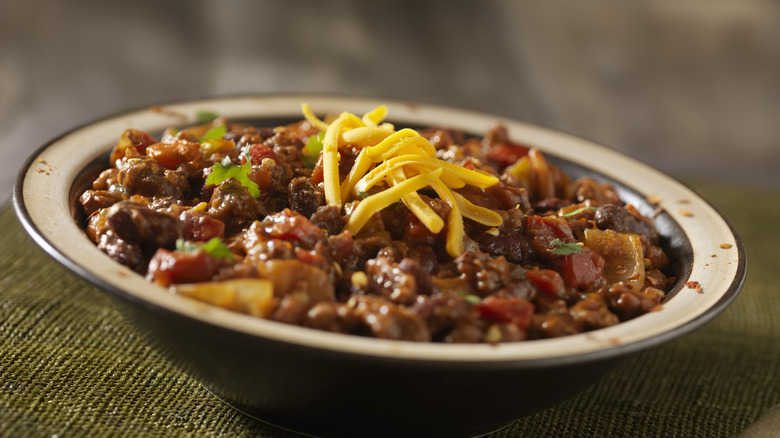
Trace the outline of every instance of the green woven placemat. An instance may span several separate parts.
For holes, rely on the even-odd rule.
[[[0,213],[0,436],[241,436],[292,437],[296,435],[259,422],[236,412],[159,356],[124,321],[102,293],[73,276],[45,255],[26,235],[7,206]],[[556,407],[518,421],[490,437],[519,437],[736,436],[780,400],[780,326],[772,317],[780,312],[780,283],[773,277],[780,272],[780,234],[772,231],[780,217],[780,194],[707,184],[694,185],[732,220],[746,243],[750,271],[742,294],[726,312],[698,332],[626,359],[613,372],[586,391]]]

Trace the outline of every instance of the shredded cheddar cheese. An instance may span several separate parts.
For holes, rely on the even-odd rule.
[[[360,200],[350,214],[346,229],[353,234],[357,234],[374,213],[401,200],[431,233],[440,233],[446,223],[417,192],[426,187],[432,188],[440,198],[449,205],[450,211],[447,220],[446,251],[455,258],[463,252],[464,217],[493,228],[501,226],[502,217],[494,211],[475,205],[451,189],[459,189],[468,184],[481,188],[486,188],[499,182],[495,176],[468,169],[461,166],[438,159],[433,144],[414,130],[407,127],[396,132],[392,124],[382,122],[388,112],[386,106],[380,106],[359,117],[345,111],[330,123],[320,120],[304,102],[302,109],[305,119],[314,127],[324,132],[322,156],[323,185],[327,204],[340,208],[345,201],[367,192],[373,188],[383,188]],[[348,174],[342,182],[339,175],[339,148],[347,145],[361,150]]]

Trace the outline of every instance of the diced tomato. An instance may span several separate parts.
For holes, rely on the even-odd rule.
[[[552,252],[554,248],[552,242],[555,238],[564,243],[574,243],[575,241],[573,234],[566,220],[562,218],[533,216],[528,216],[526,222],[526,231],[532,238],[532,244],[539,253],[547,257],[556,257]]]
[[[559,264],[565,284],[575,288],[588,291],[595,290],[607,284],[604,269],[605,263],[603,258],[586,246],[583,246],[579,254],[572,254],[560,256],[559,260]]]
[[[564,280],[558,272],[548,269],[534,269],[526,271],[526,278],[537,286],[541,291],[554,296],[563,296],[565,293],[565,287]]]
[[[280,160],[279,156],[269,146],[262,144],[257,143],[251,145],[248,150],[251,160],[254,165],[258,165],[261,164],[263,159],[268,158],[272,159],[276,162],[279,162]]]
[[[298,242],[308,249],[312,249],[318,241],[325,238],[324,231],[320,228],[312,223],[305,217],[289,209],[285,209],[282,211],[272,215],[266,216],[262,223],[264,234],[274,238]]]
[[[501,298],[490,296],[475,306],[482,316],[482,317],[498,321],[511,323],[523,329],[527,329],[530,324],[535,308],[531,302],[521,298]]]
[[[213,256],[202,250],[184,253],[180,252],[175,252],[160,248],[151,259],[148,270],[147,278],[165,287],[174,284],[199,282],[211,280],[221,266],[221,262]]]
[[[170,169],[174,169],[183,163],[195,160],[201,157],[200,146],[198,143],[192,142],[182,139],[177,139],[173,142],[167,143],[160,142],[149,145],[146,149],[147,155],[155,160],[162,165]]]
[[[139,154],[144,154],[147,146],[155,143],[158,141],[153,137],[145,132],[133,129],[125,130],[115,146],[110,156],[110,162],[113,164],[117,160],[125,157],[125,152],[127,148],[134,147]]]
[[[520,144],[509,142],[495,144],[486,155],[487,159],[498,166],[503,169],[515,163],[528,154],[529,148]]]

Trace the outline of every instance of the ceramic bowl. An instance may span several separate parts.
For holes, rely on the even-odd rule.
[[[79,127],[45,144],[29,158],[18,179],[14,195],[15,210],[28,233],[51,256],[75,274],[106,292],[129,319],[167,358],[236,409],[277,426],[319,436],[465,436],[485,433],[573,396],[605,374],[622,358],[694,331],[723,311],[737,295],[747,271],[743,245],[731,225],[714,207],[684,185],[658,171],[606,147],[570,135],[493,115],[416,103],[344,97],[291,95],[223,97],[155,106],[113,116]],[[513,140],[540,148],[550,160],[574,176],[588,175],[614,184],[622,198],[646,215],[653,214],[677,280],[662,309],[612,327],[562,338],[493,345],[452,345],[391,341],[322,332],[247,316],[195,302],[162,289],[104,255],[87,238],[76,218],[75,198],[96,167],[106,167],[108,153],[126,127],[156,133],[168,127],[194,124],[199,111],[211,111],[231,119],[273,125],[301,119],[300,105],[305,100],[317,114],[346,111],[361,114],[380,104],[388,105],[388,120],[399,126],[445,125],[478,135],[503,122]]]

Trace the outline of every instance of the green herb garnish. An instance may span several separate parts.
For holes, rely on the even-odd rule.
[[[576,216],[581,213],[587,210],[596,211],[597,211],[597,207],[583,207],[563,215],[563,217],[567,218]]]
[[[207,241],[204,245],[203,243],[202,249],[213,256],[219,258],[228,258],[233,259],[232,253],[227,246],[223,243],[219,237],[215,237]]]
[[[201,143],[211,140],[215,140],[222,139],[227,132],[227,126],[223,123],[208,130],[203,136],[200,140]]]
[[[204,110],[196,111],[195,118],[196,124],[204,124],[213,122],[219,115],[212,111]]]
[[[202,245],[179,238],[176,242],[176,251],[182,253],[189,253],[194,252],[200,249],[217,258],[226,258],[233,259],[232,253],[219,237],[214,237]]]
[[[556,238],[550,242],[552,247],[551,252],[556,255],[563,255],[580,254],[582,250],[582,245],[578,243],[563,243],[560,239]]]
[[[466,301],[472,304],[481,304],[482,300],[479,296],[471,294],[466,294],[462,296]]]
[[[178,238],[176,241],[176,251],[182,253],[188,253],[196,251],[199,247],[198,245],[192,242],[186,240],[182,238]]]
[[[319,155],[323,148],[323,140],[326,132],[322,132],[315,135],[310,136],[305,147],[303,148],[302,161],[305,167],[313,169],[319,159]]]
[[[363,200],[370,196],[369,194],[363,191],[358,191],[357,195],[359,199]]]
[[[218,185],[232,178],[233,178],[240,184],[248,189],[251,196],[257,198],[260,194],[260,190],[257,184],[248,177],[252,169],[251,158],[247,155],[247,160],[245,164],[241,165],[235,165],[229,157],[225,157],[221,163],[215,163],[212,167],[212,171],[208,176],[206,180],[206,184],[213,184]]]

